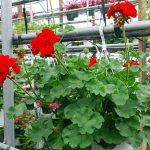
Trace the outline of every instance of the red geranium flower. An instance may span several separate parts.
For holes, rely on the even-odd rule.
[[[25,124],[22,124],[22,128],[26,128],[27,124],[23,123]]]
[[[24,118],[27,116],[26,113],[23,113],[22,116]]]
[[[60,130],[56,127],[53,128],[54,132],[58,132]]]
[[[96,58],[92,57],[91,56],[90,61],[88,65],[88,67],[91,67],[97,63],[97,62]]]
[[[128,24],[128,20],[132,18],[131,17],[135,18],[137,15],[137,11],[135,7],[135,5],[130,2],[126,0],[127,1],[122,2],[118,2],[114,4],[111,5],[107,13],[108,18],[113,17],[114,19],[115,24],[120,25],[118,26],[123,26],[125,23],[126,21]]]
[[[0,86],[3,84],[6,78],[6,77],[11,75],[12,70],[17,74],[21,73],[20,72],[20,69],[18,64],[17,63],[16,59],[14,58],[9,57],[11,56],[6,55],[6,56],[2,54],[0,54]]]
[[[49,106],[48,107],[52,109],[58,109],[63,105],[59,103],[51,103],[47,105]]]
[[[17,54],[20,59],[22,59],[24,56],[24,52],[18,52]]]
[[[33,40],[32,39],[30,43],[31,45],[33,55],[36,55],[40,53],[41,56],[44,57],[42,56],[49,57],[54,57],[54,44],[59,41],[60,41],[60,37],[56,35],[55,35],[53,31],[48,29],[43,29],[41,33],[39,33]]]
[[[139,66],[139,62],[137,60],[135,61],[136,60],[131,60],[130,62],[130,66],[137,65],[135,66]],[[127,64],[125,63],[124,62],[123,67],[127,67]]]

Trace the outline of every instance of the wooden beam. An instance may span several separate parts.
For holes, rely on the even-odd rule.
[[[22,5],[18,5],[17,7],[18,11],[18,18],[21,18],[22,16]]]
[[[139,3],[138,9],[139,7],[138,20],[141,21],[147,19],[145,18],[147,9],[147,1],[145,0],[138,0],[138,5]],[[145,37],[141,38],[140,37],[139,44],[139,50],[143,51],[141,52],[146,52],[146,50],[147,38],[143,38]],[[143,82],[147,79],[147,75],[146,72],[142,72],[141,74],[140,81]],[[140,65],[146,65],[146,59],[140,59],[139,62],[140,60]]]

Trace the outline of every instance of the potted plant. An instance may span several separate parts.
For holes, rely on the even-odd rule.
[[[80,6],[78,2],[76,1],[78,0],[70,0],[72,1],[67,1],[64,5],[64,10],[71,10],[75,9],[80,8]],[[78,17],[78,12],[70,12],[65,15],[67,15],[67,19],[70,21],[73,21],[74,19],[74,18]]]
[[[147,82],[141,83],[136,80],[142,71],[146,71],[150,73],[148,65],[142,66],[139,63],[138,59],[150,56],[146,53],[145,53],[127,48],[126,44],[127,40],[124,28],[124,24],[132,17],[136,17],[137,13],[134,5],[128,1],[121,3],[117,3],[110,8],[107,14],[109,18],[114,17],[114,22],[122,28],[125,45],[125,52],[122,54],[125,56],[125,60],[110,59],[109,57],[104,57],[97,59],[94,55],[89,58],[87,56],[87,49],[85,52],[85,57],[80,57],[80,55],[70,55],[63,57],[63,53],[67,52],[67,47],[61,42],[61,38],[55,34],[56,26],[52,26],[51,29],[44,29],[30,42],[33,55],[40,55],[42,59],[36,60],[32,66],[26,66],[24,58],[21,58],[23,62],[23,70],[18,65],[16,59],[0,54],[0,67],[2,63],[5,69],[0,68],[0,84],[2,85],[6,78],[10,79],[20,89],[24,92],[24,101],[8,110],[7,116],[15,121],[17,116],[17,122],[19,117],[19,126],[26,131],[28,131],[27,138],[36,143],[44,141],[47,149],[66,150],[91,150],[94,143],[101,145],[104,149],[112,149],[117,145],[126,142],[130,144],[135,148],[139,147],[144,138],[148,140],[148,149],[150,145],[149,134],[150,134],[149,115],[150,86]],[[17,74],[21,73],[21,77],[26,79],[30,86],[30,90],[28,92],[17,83],[18,76],[15,74],[16,78],[12,78],[13,72]],[[48,115],[43,115],[41,111],[43,103],[48,106],[50,114]],[[67,26],[63,29],[58,31],[65,33],[73,30],[73,26]],[[35,110],[28,110],[26,104],[36,104]],[[55,61],[55,63],[48,64],[45,58],[48,58]],[[124,6],[130,7],[127,12]],[[33,79],[35,84],[35,85],[30,84]],[[113,9],[118,10],[116,13]],[[32,119],[34,116],[34,122]]]

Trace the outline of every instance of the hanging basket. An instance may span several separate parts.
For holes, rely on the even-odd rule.
[[[95,14],[94,10],[89,10],[89,16],[94,16],[94,12]]]
[[[78,18],[78,12],[74,12],[67,14],[67,20],[69,21],[73,21],[77,16]]]

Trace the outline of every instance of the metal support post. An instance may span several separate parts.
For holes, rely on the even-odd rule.
[[[2,8],[1,12],[2,14],[2,52],[3,54],[12,56],[13,55],[12,46],[12,1],[10,0],[1,0],[2,6],[1,4]],[[9,107],[14,105],[14,98],[13,83],[9,80],[7,79],[4,84],[3,87],[3,93],[4,111],[4,136],[6,144],[11,145],[9,146],[14,146],[14,125],[13,120],[8,119],[6,115],[7,112]]]

